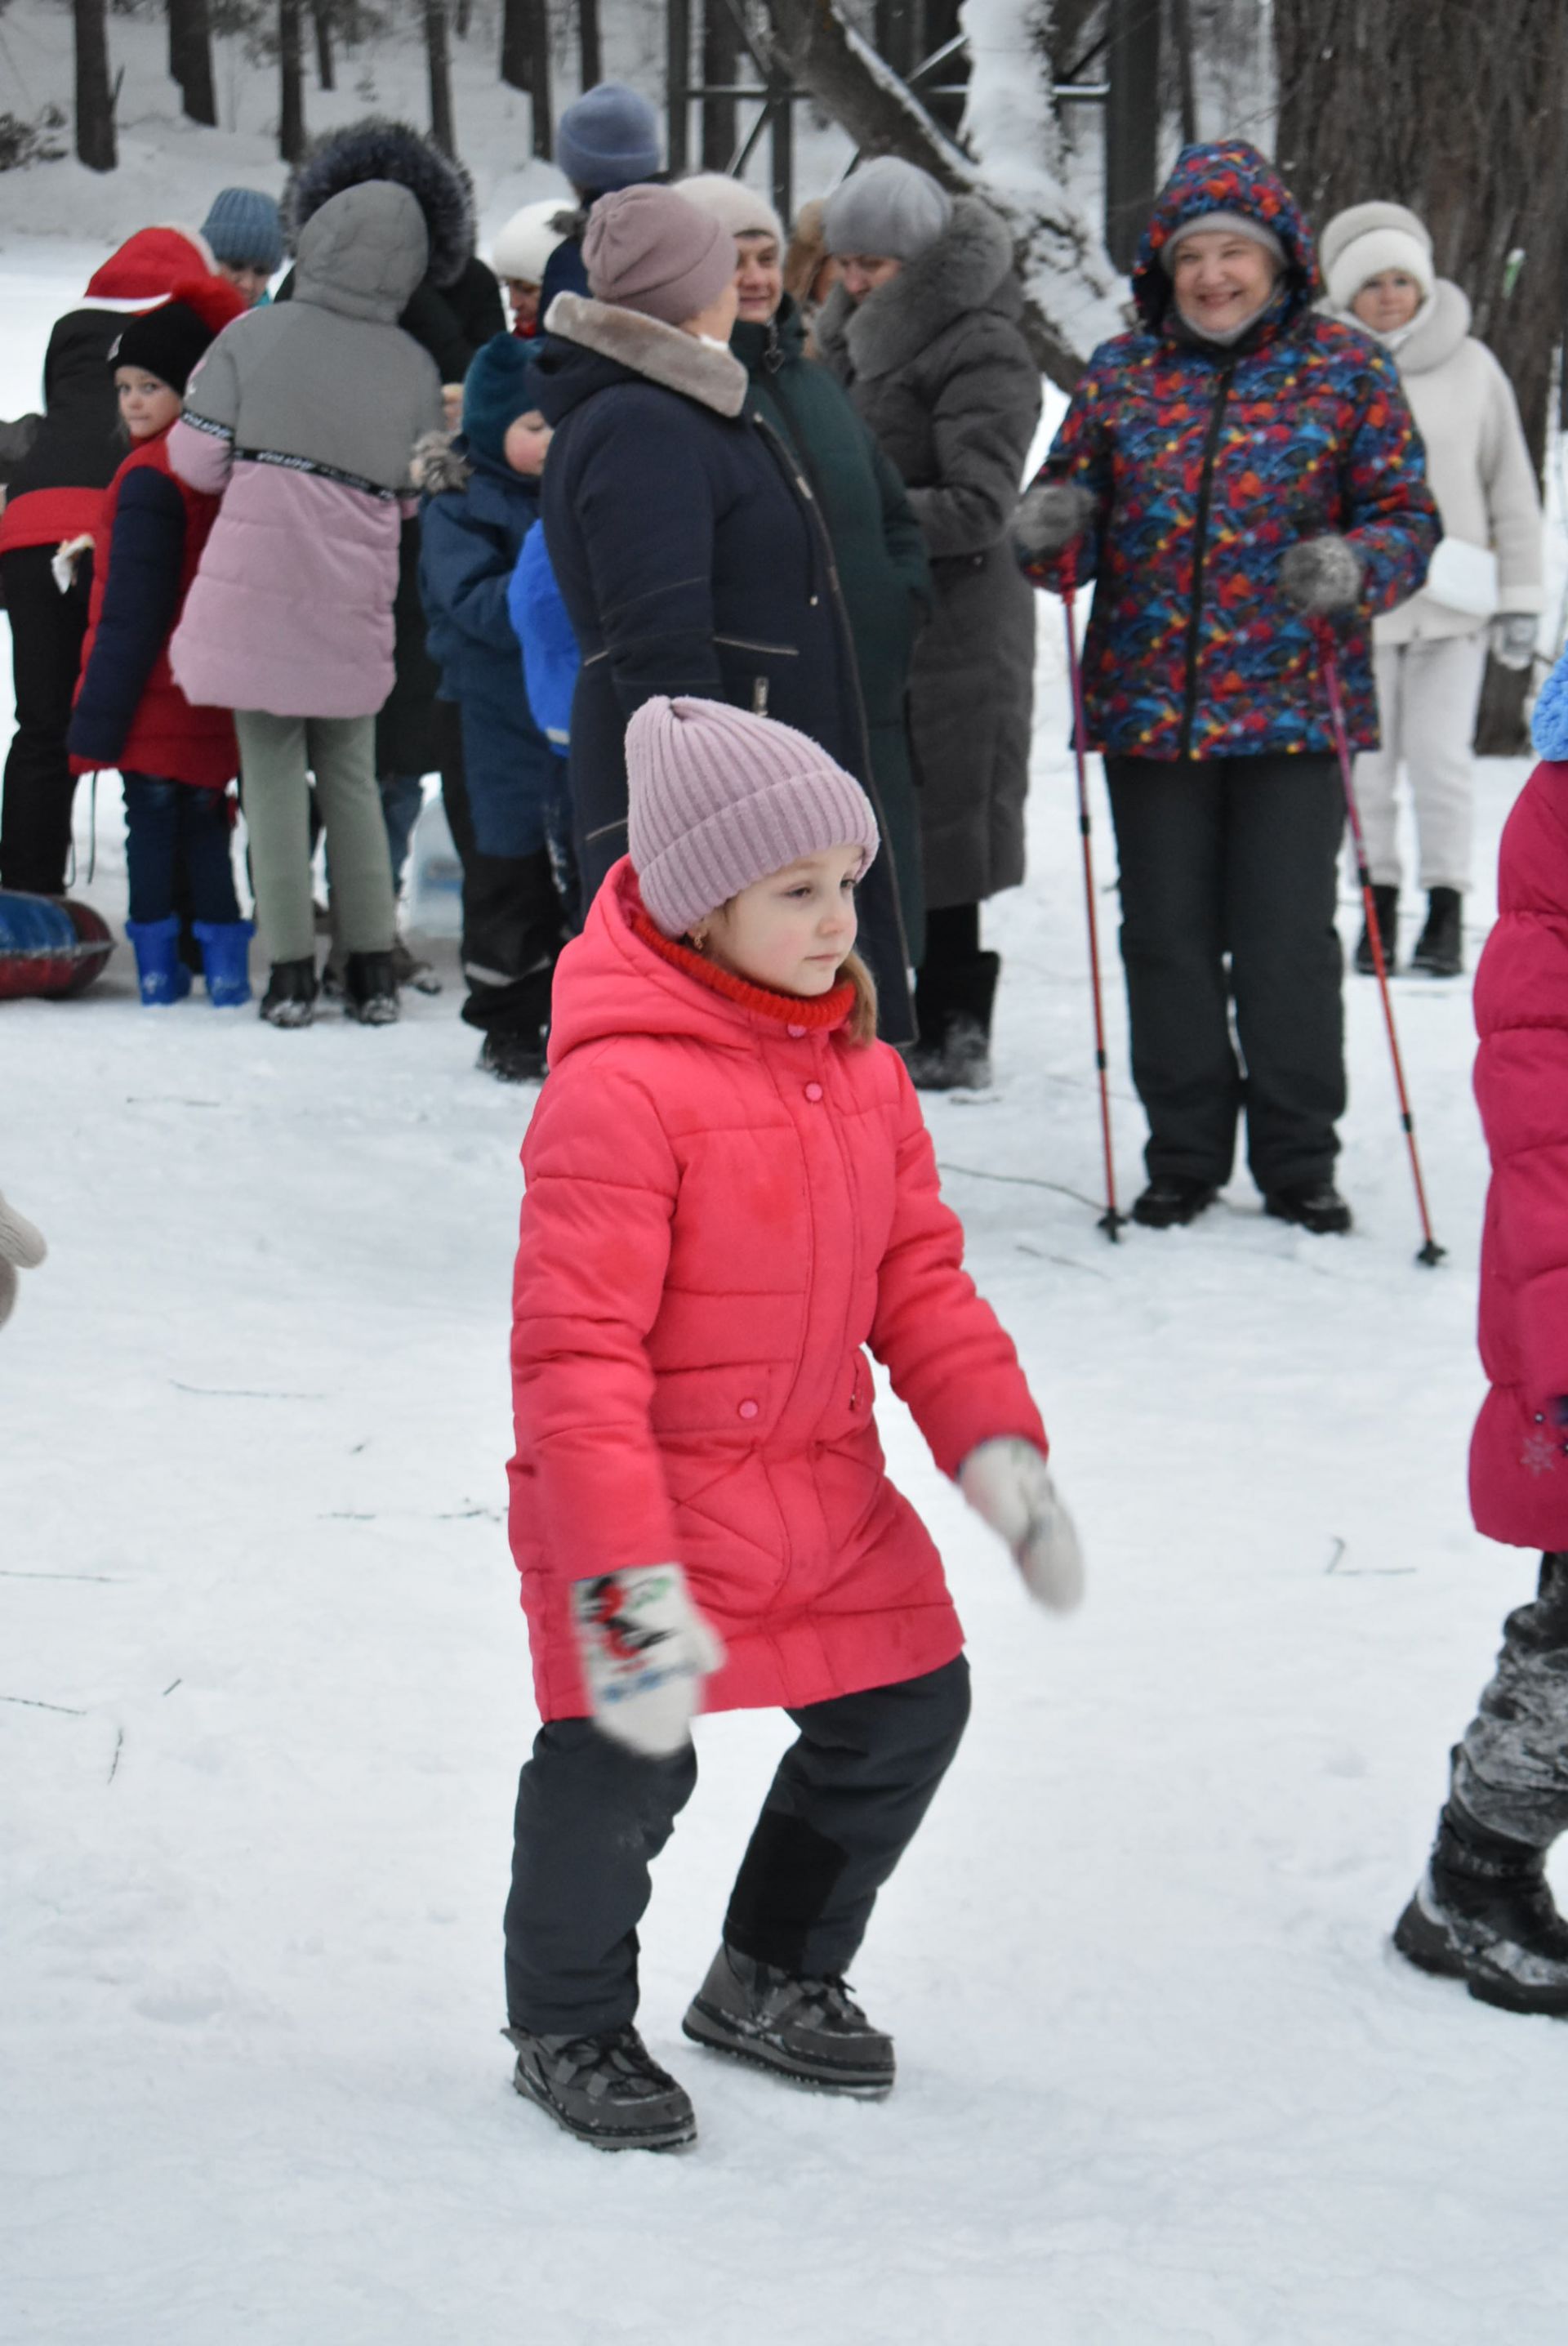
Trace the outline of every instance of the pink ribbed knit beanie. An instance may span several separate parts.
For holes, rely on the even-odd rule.
[[[638,184],[600,198],[590,214],[581,250],[591,294],[597,300],[641,312],[671,326],[680,326],[715,302],[736,270],[733,235],[669,188]]]
[[[626,732],[630,854],[646,909],[662,932],[677,939],[741,891],[806,855],[848,843],[863,848],[862,874],[878,852],[879,833],[872,805],[858,783],[811,740],[790,727],[708,699],[657,697],[645,704],[632,719]]]

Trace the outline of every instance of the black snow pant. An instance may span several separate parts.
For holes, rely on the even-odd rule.
[[[51,574],[53,546],[12,548],[0,556],[0,576],[12,637],[16,727],[5,763],[0,825],[0,886],[50,896],[65,892],[76,780],[69,769],[66,741],[87,622],[91,558],[78,563],[76,585],[62,597]]]
[[[1481,1696],[1479,1710],[1453,1753],[1451,1786],[1459,1803],[1481,1827],[1510,1840],[1544,1850],[1568,1827],[1568,1552],[1547,1552],[1542,1558],[1537,1597],[1509,1614],[1494,1675]]]
[[[734,1949],[800,1977],[841,1975],[861,1943],[877,1894],[913,1837],[960,1743],[970,1708],[969,1668],[963,1658],[916,1678],[790,1710],[800,1735],[781,1759],[735,1883],[722,1935]],[[696,1785],[695,1751],[655,1761],[606,1739],[585,1719],[545,1725],[521,1773],[516,1808],[512,1888],[505,1913],[505,1977],[510,2024],[541,2035],[602,2035],[631,2020],[637,2007],[637,1928],[652,1891],[649,1870]]]
[[[1335,925],[1337,862],[1344,822],[1342,787],[1333,758],[1306,754],[1166,761],[1113,756],[1105,762],[1117,840],[1134,1081],[1148,1118],[1147,1171],[1223,1186],[1232,1170],[1238,1112],[1246,1108],[1248,1167],[1263,1192],[1330,1176],[1339,1146],[1335,1127],[1346,1102],[1341,992],[1343,958]]]
[[[478,851],[463,775],[460,713],[456,703],[437,702],[443,807],[463,873],[462,955],[467,994],[460,1016],[473,1028],[534,1038],[547,1023],[554,967],[568,932],[563,896],[548,848],[522,857],[494,857]]]

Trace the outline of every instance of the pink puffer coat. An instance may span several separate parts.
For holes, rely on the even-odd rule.
[[[709,1708],[801,1705],[928,1672],[954,1658],[963,1641],[934,1544],[884,1473],[865,1345],[885,1364],[946,1474],[993,1434],[1045,1440],[1013,1346],[962,1267],[962,1226],[941,1198],[931,1142],[903,1065],[890,1046],[853,1046],[841,1032],[846,994],[799,1004],[728,979],[649,929],[626,859],[598,891],[584,934],[564,952],[555,980],[550,1072],[523,1147],[526,1182],[514,1290],[511,1537],[530,1628],[538,1704],[545,1719],[587,1712],[569,1617],[570,1584],[619,1567],[677,1560],[728,1654],[706,1696]]]
[[[1503,832],[1499,866],[1499,918],[1481,956],[1475,982],[1475,1014],[1481,1038],[1474,1084],[1492,1163],[1481,1256],[1480,1334],[1483,1365],[1492,1389],[1478,1418],[1471,1452],[1471,1501],[1477,1528],[1500,1542],[1544,1550],[1568,1551],[1568,1431],[1553,1423],[1552,1403],[1568,1393],[1568,762],[1538,764],[1515,805]]]

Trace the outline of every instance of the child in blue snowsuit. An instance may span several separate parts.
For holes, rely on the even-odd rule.
[[[463,431],[448,444],[433,435],[420,451],[423,495],[420,579],[431,653],[442,668],[441,696],[459,707],[463,758],[461,790],[448,790],[448,816],[464,871],[463,958],[469,992],[462,1015],[485,1035],[477,1064],[504,1081],[532,1081],[543,1076],[553,966],[567,932],[566,907],[575,898],[565,766],[533,718],[523,684],[519,643],[508,615],[507,588],[523,546],[539,518],[539,478],[551,434],[530,401],[528,345],[502,333],[480,349],[464,381]]]

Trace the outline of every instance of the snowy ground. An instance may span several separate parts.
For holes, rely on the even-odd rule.
[[[425,2341],[962,2346],[1558,2346],[1567,2275],[1558,2177],[1568,2032],[1490,2012],[1391,1959],[1385,1936],[1422,1858],[1446,1760],[1531,1561],[1475,1538],[1463,1499],[1482,1157],[1471,1096],[1467,989],[1400,980],[1399,1005],[1446,1265],[1418,1270],[1414,1214],[1371,988],[1349,984],[1353,1093],[1342,1171],[1358,1232],[1320,1241],[1263,1221],[1245,1178],[1194,1232],[1102,1238],[1080,892],[1054,603],[1043,617],[1032,881],[989,916],[1006,962],[993,1101],[931,1108],[975,1270],[1023,1345],[1090,1556],[1091,1599],[1070,1625],[1038,1617],[891,1404],[883,1423],[894,1470],[939,1530],[970,1632],[977,1713],[963,1755],[876,1922],[855,1982],[900,2041],[901,2086],[880,2108],[799,2096],[682,2045],[678,2014],[709,1958],[727,1887],[782,1735],[768,1717],[702,1723],[703,1784],[663,1862],[646,1936],[646,2032],[698,2097],[702,2143],[682,2159],[606,2159],[561,2139],[509,2090],[498,1948],[514,1780],[535,1722],[503,1515],[508,1274],[528,1098],[477,1076],[453,986],[382,1033],[331,1019],[292,1036],[197,1003],[153,1015],[134,1003],[127,949],[82,1003],[0,1007],[0,1185],[51,1240],[0,1341],[0,1850],[4,1883],[0,2340],[26,2346],[425,2346]],[[0,275],[0,412],[15,413],[82,255],[22,246]],[[101,793],[93,900],[117,924],[125,908],[117,808]],[[1130,1194],[1141,1136],[1113,1003],[1119,1176]],[[1492,764],[1482,774],[1482,871],[1522,768]]]

